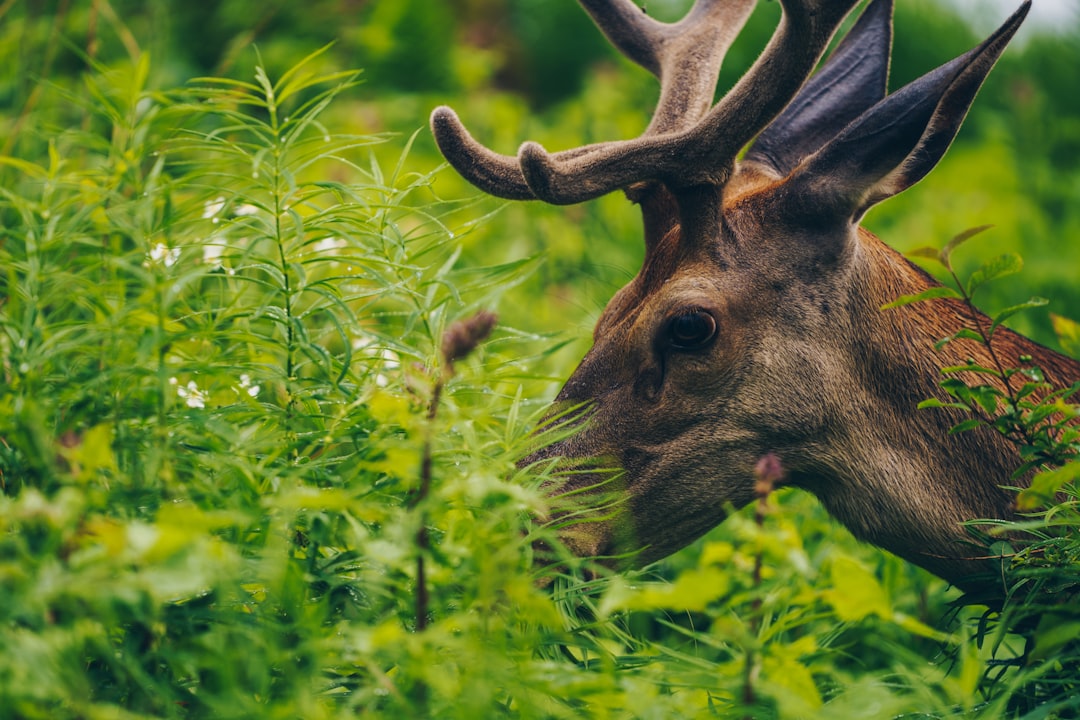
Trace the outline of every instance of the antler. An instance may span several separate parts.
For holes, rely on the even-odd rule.
[[[728,179],[738,151],[785,107],[816,65],[836,29],[858,0],[781,0],[784,13],[776,33],[755,64],[726,97],[709,111],[722,58],[752,10],[754,0],[699,0],[683,20],[675,24],[660,23],[643,14],[630,0],[579,0],[606,36],[628,57],[657,75],[661,82],[660,99],[648,128],[638,139],[600,143],[551,154],[535,142],[523,143],[516,158],[497,154],[475,141],[451,109],[441,106],[432,113],[432,130],[445,157],[465,178],[488,193],[510,199],[539,199],[555,204],[579,203],[644,180],[660,180],[673,191],[698,185],[721,185]]]
[[[735,0],[724,3],[720,0],[700,0],[678,24],[667,24],[654,20],[630,0],[579,0],[603,33],[623,54],[655,75],[661,82],[661,94],[651,121],[644,135],[660,134],[688,128],[710,109],[722,60],[753,10],[755,0]]]
[[[661,82],[661,95],[652,119],[643,136],[687,129],[703,116],[711,106],[720,66],[724,56],[751,12],[756,0],[699,0],[683,20],[674,24],[662,23],[648,16],[631,0],[580,0],[581,4],[610,42],[626,56],[659,78]],[[433,110],[431,122],[436,141],[447,160],[468,180],[485,192],[508,199],[548,199],[532,190],[524,177],[518,158],[495,153],[474,140],[451,108],[443,106]],[[616,143],[601,143],[560,152],[551,157],[557,161],[571,161],[585,154],[592,154]]]

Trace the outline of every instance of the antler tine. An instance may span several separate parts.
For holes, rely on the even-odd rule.
[[[461,122],[456,113],[446,105],[434,109],[430,118],[431,129],[440,151],[450,164],[468,181],[486,193],[506,199],[517,200],[536,199],[535,195],[525,182],[517,158],[493,152],[474,139]]]
[[[814,69],[840,24],[859,0],[812,0],[806,3],[795,0],[780,0],[784,11],[780,24],[763,53],[751,68],[698,126],[691,131],[692,142],[709,149],[702,163],[707,167],[711,165],[727,173],[740,149],[779,114],[795,95]]]
[[[432,113],[430,120],[433,133],[440,151],[452,166],[470,183],[489,194],[506,199],[517,200],[538,199],[536,195],[525,180],[517,157],[502,155],[489,149],[474,139],[461,122],[455,111],[447,106],[438,106]],[[598,143],[570,149],[548,156],[555,162],[564,163],[586,154],[602,153],[614,143]]]
[[[699,0],[682,20],[674,24],[663,23],[651,18],[631,0],[579,0],[602,32],[623,54],[658,77],[661,82],[661,94],[651,122],[643,135],[653,135],[685,129],[694,125],[711,107],[722,60],[752,11],[756,0]]]
[[[657,44],[663,40],[665,25],[647,15],[644,11],[631,0],[578,0],[605,36],[621,53],[656,76],[660,77],[661,65]]]
[[[791,101],[824,52],[831,37],[858,0],[780,0],[785,14],[767,47],[747,74],[697,125],[681,132],[647,135],[632,140],[585,147],[573,159],[549,154],[537,143],[525,143],[519,152],[522,175],[538,197],[554,204],[568,204],[584,201],[642,180],[660,180],[673,189],[726,182],[738,151]]]

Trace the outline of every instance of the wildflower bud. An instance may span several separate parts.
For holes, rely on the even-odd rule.
[[[466,357],[490,334],[496,323],[498,317],[493,313],[482,309],[470,318],[453,322],[443,335],[441,349],[444,361],[448,369],[452,369],[454,362]]]
[[[759,459],[754,468],[755,485],[754,490],[756,496],[762,499],[768,496],[775,488],[784,475],[784,469],[778,456],[773,453],[768,453]]]

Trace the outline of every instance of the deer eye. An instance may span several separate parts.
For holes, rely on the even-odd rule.
[[[668,338],[672,347],[682,350],[689,350],[701,348],[714,338],[717,328],[716,322],[712,315],[700,309],[695,309],[682,312],[671,319],[668,325]]]

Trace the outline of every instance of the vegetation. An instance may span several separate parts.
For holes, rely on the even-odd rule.
[[[576,6],[552,1],[360,2],[355,23],[343,3],[154,4],[101,0],[91,3],[0,3],[0,51],[9,74],[0,78],[0,713],[15,718],[657,717],[1077,718],[1080,538],[1075,388],[1045,388],[1035,368],[984,368],[987,374],[1018,379],[1012,395],[943,381],[974,418],[1016,436],[1041,474],[1019,497],[1030,542],[1007,547],[1010,599],[1001,611],[965,605],[943,582],[851,538],[807,495],[771,490],[777,468],[759,467],[760,500],[687,550],[637,576],[612,576],[581,561],[564,571],[532,566],[533,543],[553,543],[541,478],[517,469],[544,405],[581,354],[597,311],[641,262],[635,214],[619,196],[566,210],[477,199],[439,160],[422,124],[431,106],[451,99],[500,148],[532,136],[554,147],[637,133],[651,91],[648,79],[613,63]],[[925,183],[878,209],[867,223],[892,244],[915,249],[978,223],[995,223],[978,253],[935,253],[963,299],[997,309],[998,318],[1076,353],[1080,250],[1065,241],[1080,230],[1079,102],[1070,77],[1080,45],[1074,36],[1034,40],[996,69],[956,147]],[[971,35],[939,8],[901,2],[894,74],[901,82],[970,45]],[[729,61],[728,83],[749,62],[776,18],[766,3]],[[1006,252],[1029,258],[1022,283],[1053,302],[1016,315],[1020,284],[984,281],[1018,267]],[[553,51],[552,35],[588,38],[573,59]],[[992,347],[993,328],[969,329]]]

